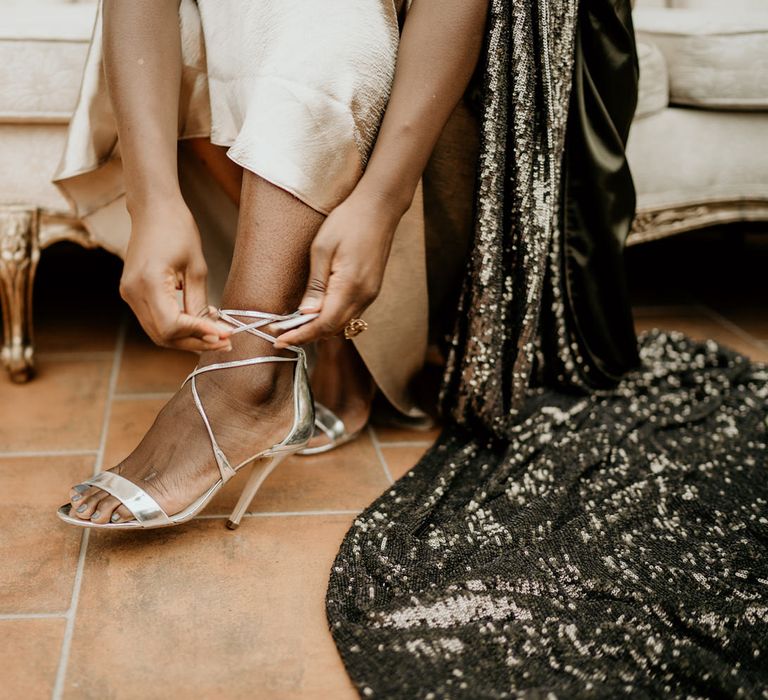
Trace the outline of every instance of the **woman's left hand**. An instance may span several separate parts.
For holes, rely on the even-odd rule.
[[[403,212],[382,197],[368,195],[356,190],[332,211],[320,227],[311,247],[310,269],[307,287],[299,308],[304,313],[320,313],[317,318],[296,329],[282,333],[275,344],[276,349],[290,345],[301,345],[341,333],[350,320],[360,315],[364,309],[372,303],[379,293],[395,230]]]

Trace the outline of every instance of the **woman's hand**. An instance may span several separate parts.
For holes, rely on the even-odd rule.
[[[302,313],[320,313],[317,318],[296,329],[282,333],[275,344],[278,349],[291,345],[301,345],[338,334],[352,318],[356,317],[375,300],[380,289],[394,233],[404,211],[381,197],[365,194],[356,188],[349,197],[332,211],[320,228],[311,247],[310,270],[307,288],[300,306]]]
[[[159,345],[189,351],[224,350],[230,347],[228,327],[212,320],[208,306],[206,285],[207,271],[197,227],[191,214],[183,202],[171,203],[167,200],[158,206],[142,206],[138,212],[132,211],[132,231],[120,285],[121,296],[130,306],[151,339]],[[179,307],[177,290],[183,290],[183,309]]]

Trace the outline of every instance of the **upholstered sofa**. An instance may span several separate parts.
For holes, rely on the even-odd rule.
[[[725,12],[723,0],[637,0],[635,15],[641,54],[641,100],[628,151],[638,190],[638,214],[630,240],[632,244],[717,223],[768,219],[768,11],[768,0],[729,0]],[[27,381],[33,371],[32,294],[35,271],[41,251],[56,241],[73,240],[85,246],[96,245],[51,180],[64,144],[67,123],[76,98],[96,8],[94,0],[4,0],[0,7],[0,297],[3,320],[2,360],[14,381]]]
[[[634,19],[641,65],[640,102],[627,149],[638,193],[638,211],[629,243],[633,244],[712,225],[742,221],[768,221],[768,0],[636,0]]]

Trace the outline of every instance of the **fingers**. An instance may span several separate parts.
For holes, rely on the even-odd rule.
[[[220,351],[229,352],[232,348],[231,342],[227,339],[221,340],[216,344],[195,338],[182,338],[169,341],[165,346],[171,348],[187,352],[198,353],[214,351]]]
[[[168,343],[188,339],[198,339],[210,345],[229,344],[229,337],[233,330],[223,323],[216,322],[209,318],[203,318],[199,316],[193,316],[177,310],[175,318],[169,318],[163,321],[165,330],[164,337]]]
[[[188,315],[206,317],[209,315],[209,308],[207,294],[207,268],[203,265],[198,265],[194,266],[190,266],[185,272],[183,280],[183,294],[184,310]]]
[[[331,271],[331,263],[333,255],[333,248],[324,242],[319,234],[315,239],[310,251],[310,268],[307,285],[299,309],[305,312],[319,311],[322,307]]]
[[[210,319],[190,315],[180,311],[178,307],[165,309],[156,306],[152,309],[153,325],[156,330],[157,338],[153,338],[157,344],[167,347],[196,352],[211,350],[231,350],[231,343],[229,339],[231,329]]]
[[[318,318],[297,329],[286,332],[279,336],[275,344],[276,349],[281,349],[291,345],[302,345],[341,333],[349,320],[361,312],[372,300],[376,296],[365,293],[357,293],[357,288],[351,284],[343,285],[339,284],[340,289],[330,289],[326,295]]]
[[[197,352],[209,350],[223,350],[231,347],[228,338],[232,331],[227,325],[217,322],[208,316],[197,315],[202,309],[207,308],[205,292],[204,274],[198,273],[193,277],[185,278],[183,285],[185,295],[185,308],[196,310],[192,314],[179,309],[176,293],[176,284],[170,276],[159,282],[157,278],[147,277],[137,280],[121,280],[121,294],[134,311],[142,326],[154,342],[158,345]]]
[[[168,290],[156,285],[147,290],[147,310],[153,321],[153,327],[159,339],[159,344],[166,345],[172,345],[176,341],[187,338],[196,338],[202,340],[207,336],[214,337],[218,340],[229,337],[231,331],[225,324],[219,323],[207,316],[200,316],[196,315],[203,306],[199,309],[192,313],[185,313],[179,308],[175,291],[170,295]]]

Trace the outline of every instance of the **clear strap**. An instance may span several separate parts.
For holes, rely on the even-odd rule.
[[[322,404],[315,402],[315,426],[322,431],[332,444],[336,443],[340,438],[344,437],[347,431],[344,422],[334,413]]]

